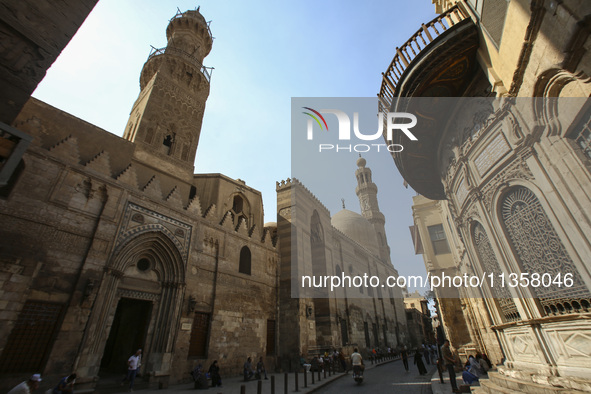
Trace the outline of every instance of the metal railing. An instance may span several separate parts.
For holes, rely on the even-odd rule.
[[[172,20],[184,17],[186,12],[179,11],[181,10],[177,8],[177,13],[169,20],[169,24]],[[211,21],[207,21],[206,23],[207,29],[209,34],[212,39],[214,38],[211,32],[210,27]],[[199,6],[195,11],[199,11],[199,7],[200,8]]]
[[[383,76],[381,88],[378,96],[380,100],[380,111],[384,112],[388,112],[391,104],[396,94],[397,86],[404,72],[418,55],[434,41],[437,37],[450,28],[469,17],[470,16],[457,6],[454,6],[444,13],[439,15],[431,21],[425,24],[400,47],[396,47],[396,52],[393,59]]]
[[[153,46],[148,57],[148,61],[153,58],[160,55],[169,54],[177,56],[182,58],[192,64],[199,69],[209,83],[210,81],[213,68],[203,66],[201,62],[197,58],[190,54],[184,51],[174,47],[155,48]]]

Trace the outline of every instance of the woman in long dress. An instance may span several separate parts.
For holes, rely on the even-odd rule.
[[[418,368],[420,375],[428,374],[427,373],[427,371],[422,359],[422,354],[421,349],[417,348],[414,357],[414,364],[416,364]]]

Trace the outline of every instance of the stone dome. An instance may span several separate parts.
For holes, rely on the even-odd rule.
[[[370,250],[374,254],[378,254],[378,246],[377,235],[374,228],[370,222],[361,215],[352,211],[344,209],[332,216],[331,221],[332,226],[343,233],[356,242]]]

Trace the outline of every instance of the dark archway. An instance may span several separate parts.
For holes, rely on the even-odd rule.
[[[79,365],[87,368],[90,376],[98,376],[100,367],[107,368],[119,357],[113,349],[116,344],[107,341],[117,342],[120,338],[135,338],[135,334],[120,332],[116,323],[128,320],[132,315],[145,320],[145,332],[143,341],[137,340],[144,346],[141,372],[145,374],[157,370],[166,375],[162,367],[166,359],[170,358],[173,350],[183,303],[185,278],[185,263],[172,233],[162,225],[149,225],[135,227],[133,235],[126,236],[115,250],[106,267],[97,295],[89,323],[90,331],[86,341]],[[121,315],[117,321],[117,313]]]

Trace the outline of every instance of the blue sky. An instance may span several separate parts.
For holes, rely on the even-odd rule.
[[[97,5],[36,90],[33,96],[121,137],[132,106],[139,93],[139,74],[152,46],[159,48],[166,46],[165,28],[178,9],[183,11],[201,6],[200,11],[210,23],[214,40],[212,52],[204,60],[204,66],[214,67],[195,166],[197,173],[222,173],[233,178],[240,178],[263,194],[266,221],[276,221],[275,182],[291,177],[291,97],[375,97],[380,88],[381,76],[391,62],[396,47],[401,45],[425,23],[436,17],[430,0],[386,0],[372,1],[327,0],[273,1],[203,0],[199,3],[182,0],[99,0]],[[422,257],[414,255],[408,228],[412,223],[410,204],[413,191],[402,188],[402,181],[392,161],[390,165],[371,169],[391,175],[389,195],[378,195],[382,209],[386,204],[396,206],[395,214],[386,213],[386,225],[395,265],[403,275],[424,271]],[[351,185],[343,185],[344,189],[351,188],[352,196],[347,196],[347,208],[359,212],[359,205],[354,194],[355,180],[353,173],[356,167],[353,159],[351,165]],[[333,214],[342,208],[340,198],[323,202]]]

